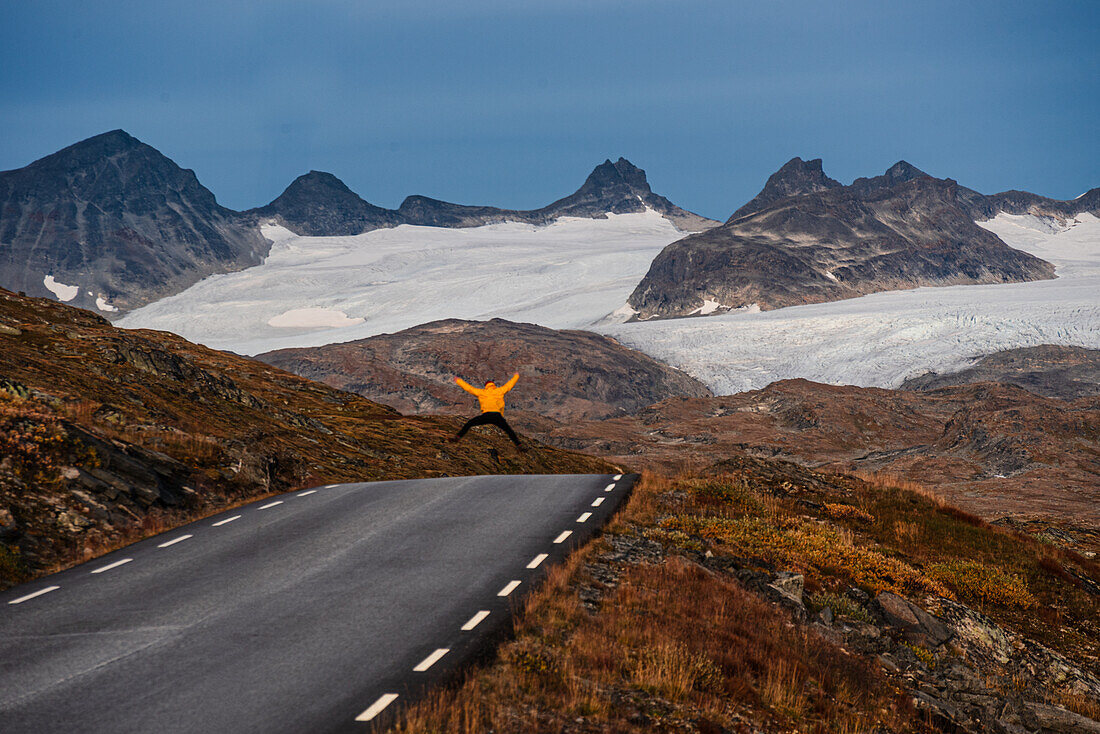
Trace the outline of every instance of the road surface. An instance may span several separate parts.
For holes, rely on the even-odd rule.
[[[491,644],[509,626],[512,608],[549,567],[596,532],[628,492],[634,476],[551,475],[547,476],[491,476],[334,485],[275,496],[170,531],[60,573],[0,593],[0,729],[4,734],[60,732],[288,732],[365,731]]]

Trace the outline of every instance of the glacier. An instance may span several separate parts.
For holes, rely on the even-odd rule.
[[[303,237],[276,225],[263,225],[263,234],[274,243],[264,263],[239,272],[210,276],[182,292],[137,309],[116,322],[121,327],[168,330],[206,346],[250,355],[283,347],[314,346],[363,338],[445,318],[484,320],[495,317],[531,322],[554,328],[585,328],[623,304],[656,256],[666,245],[685,236],[653,209],[642,213],[606,214],[607,219],[561,218],[546,226],[506,223],[459,229],[406,225],[345,237]]]

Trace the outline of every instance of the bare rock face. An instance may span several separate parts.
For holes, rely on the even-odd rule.
[[[447,320],[421,325],[401,332],[315,348],[287,349],[259,355],[258,359],[296,374],[365,396],[404,412],[470,412],[473,399],[452,382],[457,375],[476,385],[491,380],[501,384],[518,370],[521,382],[506,396],[509,409],[528,411],[558,420],[597,419],[630,413],[668,396],[710,396],[709,389],[689,376],[602,336],[582,331],[559,331],[539,326],[496,319],[487,322]]]
[[[0,172],[0,286],[34,296],[55,297],[44,283],[46,276],[72,288],[61,291],[69,304],[95,309],[100,298],[104,313],[122,312],[180,291],[209,274],[236,270],[260,263],[271,246],[245,218],[217,203],[213,194],[199,183],[193,171],[185,170],[154,149],[119,129],[84,140],[17,170]]]
[[[1058,345],[1043,345],[1035,347],[1007,350],[983,356],[973,366],[954,373],[942,374],[931,372],[905,381],[901,388],[906,390],[929,391],[943,387],[985,381],[1012,384],[1043,396],[1070,399],[1100,395],[1100,350]]]
[[[379,228],[394,226],[403,222],[402,217],[395,211],[375,206],[363,200],[331,173],[311,171],[299,177],[277,198],[267,206],[247,211],[259,220],[273,220],[298,234],[310,236],[338,236],[353,235]]]
[[[670,244],[658,255],[628,301],[640,319],[693,315],[708,301],[718,304],[710,313],[755,305],[762,309],[839,300],[879,291],[928,286],[1015,282],[1053,278],[1053,265],[1010,247],[992,233],[976,225],[959,198],[959,186],[953,181],[922,176],[908,165],[897,164],[883,176],[844,187],[831,186],[829,178],[799,176],[794,182],[796,194],[772,201],[759,210]],[[760,195],[766,199],[783,191],[768,194],[768,188]]]

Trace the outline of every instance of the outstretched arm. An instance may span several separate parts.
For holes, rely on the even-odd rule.
[[[479,395],[481,391],[477,388],[475,388],[471,385],[459,377],[455,377],[455,381],[461,388],[470,393],[474,395]]]
[[[517,382],[519,378],[519,374],[517,371],[509,381],[502,386],[502,391],[506,392],[510,390],[514,387]]]

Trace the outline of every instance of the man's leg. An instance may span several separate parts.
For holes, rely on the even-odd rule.
[[[517,447],[521,446],[518,436],[506,421],[501,413],[487,413],[486,416],[493,416],[488,422],[500,428],[511,440]]]
[[[467,421],[457,434],[454,439],[455,440],[461,439],[470,429],[476,426],[491,423],[491,419],[487,419],[486,414],[482,414]]]

